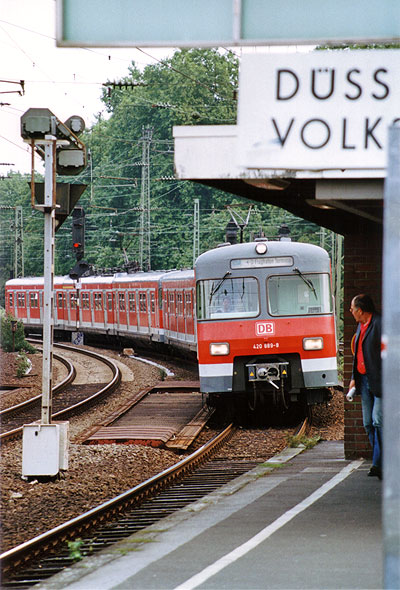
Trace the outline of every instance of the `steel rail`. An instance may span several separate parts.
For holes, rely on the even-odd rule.
[[[310,425],[310,421],[308,417],[305,417],[303,421],[299,425],[296,429],[294,436],[295,437],[300,438],[306,435],[306,433]]]
[[[129,509],[142,503],[145,499],[158,493],[170,485],[179,478],[182,478],[208,459],[212,453],[219,449],[234,432],[234,428],[231,423],[224,430],[187,457],[153,477],[112,499],[107,501],[83,514],[64,523],[0,555],[0,564],[3,575],[15,569],[66,542],[87,534],[89,530]]]
[[[76,372],[75,368],[72,363],[63,357],[54,354],[52,357],[62,363],[67,368],[68,372],[67,376],[61,381],[56,385],[52,389],[53,394],[57,393],[72,382],[76,376]],[[40,394],[18,404],[11,406],[0,411],[0,419],[14,412],[18,412],[22,409],[29,407],[31,405],[33,405],[41,399],[42,395]]]
[[[122,376],[121,372],[117,364],[109,358],[96,352],[91,351],[78,348],[68,345],[58,343],[56,346],[63,349],[81,353],[96,359],[100,360],[110,368],[113,374],[112,380],[101,389],[88,398],[55,413],[52,417],[55,418],[65,417],[71,413],[75,413],[82,408],[89,406],[92,402],[100,399],[106,393],[114,390],[119,384],[121,382]]]
[[[58,343],[53,346],[95,358],[107,365],[111,369],[113,376],[112,380],[106,385],[86,399],[64,409],[52,414],[52,419],[66,418],[66,417],[79,412],[83,408],[88,407],[95,401],[99,400],[104,394],[114,390],[120,382],[122,377],[119,367],[110,359],[96,352],[86,350],[68,345]],[[4,442],[21,436],[23,431],[23,426],[11,430],[0,434],[0,442]],[[19,411],[37,403],[41,398],[41,394],[33,398],[6,410],[3,412]],[[53,388],[53,394],[60,391],[71,384],[76,375],[75,368],[71,377],[71,370],[65,380]],[[63,358],[58,355],[53,355],[60,360]],[[73,366],[70,362],[63,359],[68,365]],[[6,415],[0,413],[0,417]]]

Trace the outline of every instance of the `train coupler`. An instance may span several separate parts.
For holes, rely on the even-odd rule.
[[[276,389],[281,389],[281,386],[284,380],[288,379],[288,370],[289,362],[285,361],[276,361],[278,362],[260,363],[248,363],[246,366],[248,370],[248,378],[249,382],[267,382]]]

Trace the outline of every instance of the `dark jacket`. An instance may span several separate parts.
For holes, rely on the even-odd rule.
[[[381,317],[377,314],[373,314],[369,325],[366,331],[362,344],[364,359],[370,391],[376,397],[382,397],[381,358]],[[357,369],[357,353],[360,336],[360,323],[357,329],[355,343],[355,352],[353,362],[353,378],[355,382],[357,393],[360,393],[360,382],[361,376]]]

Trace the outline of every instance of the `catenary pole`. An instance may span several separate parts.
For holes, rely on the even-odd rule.
[[[23,214],[21,206],[15,206],[15,236],[14,259],[14,278],[24,277],[24,245],[23,222]]]
[[[383,414],[384,418],[383,439],[384,475],[383,520],[384,542],[384,589],[400,588],[400,396],[399,392],[400,372],[400,235],[400,123],[389,128],[388,166],[384,192],[383,306]]]
[[[200,253],[200,229],[199,206],[199,199],[194,199],[194,209],[193,232],[193,267],[196,260]]]
[[[152,138],[153,127],[143,127],[142,144],[142,174],[141,195],[140,242],[139,257],[141,270],[147,271],[151,269],[151,247],[150,224],[150,146]]]

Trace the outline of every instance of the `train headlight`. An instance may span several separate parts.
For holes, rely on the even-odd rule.
[[[324,345],[323,344],[323,338],[321,337],[315,337],[313,338],[304,338],[303,341],[303,349],[307,351],[318,350],[322,350]]]
[[[214,356],[220,356],[229,355],[230,349],[229,343],[223,342],[219,343],[211,343],[210,346],[210,354]]]
[[[261,255],[266,253],[267,251],[267,244],[264,242],[260,242],[256,244],[255,249],[256,253]]]

